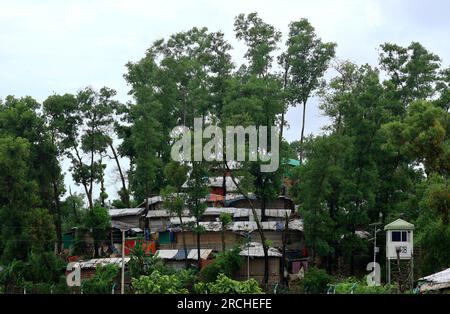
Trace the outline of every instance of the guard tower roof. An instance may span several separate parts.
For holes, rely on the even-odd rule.
[[[400,218],[396,220],[386,225],[385,224],[384,230],[414,230],[414,225]]]

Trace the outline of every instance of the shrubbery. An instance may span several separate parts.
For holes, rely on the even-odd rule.
[[[89,279],[82,282],[82,287],[83,293],[90,294],[111,294],[113,285],[119,272],[119,268],[115,265],[110,264],[103,266],[99,266],[96,270],[95,274]]]
[[[188,275],[186,273],[180,276],[176,274],[169,275],[160,273],[159,271],[153,271],[150,275],[146,276],[141,276],[138,278],[132,278],[132,288],[136,294],[186,294],[189,292],[185,285],[186,284],[182,279],[186,279],[184,275]],[[186,272],[188,271],[184,270],[180,273]]]
[[[27,261],[14,260],[0,272],[0,284],[4,292],[12,291],[14,289],[25,289],[31,293],[64,293],[68,291],[64,276],[65,262],[56,256],[51,252],[44,252],[39,254],[31,253]]]
[[[365,280],[358,281],[354,278],[350,277],[344,281],[336,284],[331,287],[334,291],[334,293],[339,294],[351,294],[353,291],[353,294],[392,294],[397,292],[397,289],[395,285],[373,286],[368,286]]]
[[[242,266],[244,262],[244,259],[240,254],[240,247],[236,247],[229,250],[219,253],[212,263],[208,265],[201,270],[199,274],[199,279],[204,282],[212,282],[217,279],[219,274],[223,274],[231,278]]]
[[[322,293],[326,293],[328,284],[333,282],[334,278],[325,271],[325,270],[314,267],[310,267],[308,271],[305,274],[305,276],[300,283],[300,290],[304,293],[311,293],[315,294]]]
[[[260,294],[264,292],[259,286],[256,280],[252,279],[245,281],[237,281],[230,278],[223,274],[219,274],[216,280],[212,282],[206,283],[197,283],[195,286],[195,291],[198,293],[224,294]]]

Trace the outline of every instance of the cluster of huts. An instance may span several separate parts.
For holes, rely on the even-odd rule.
[[[266,202],[263,221],[262,216],[261,202],[254,194],[240,195],[230,175],[209,178],[209,194],[203,201],[208,205],[199,223],[203,230],[200,236],[201,250],[201,263],[202,267],[211,262],[217,253],[222,252],[224,243],[226,249],[239,246],[241,255],[245,257],[245,264],[237,275],[238,279],[245,280],[252,277],[262,283],[264,274],[264,254],[260,235],[257,229],[257,218],[264,230],[266,241],[269,245],[269,283],[279,283],[283,278],[293,280],[299,279],[308,266],[308,255],[303,236],[303,222],[291,198],[285,194]],[[148,253],[156,254],[172,267],[180,268],[185,267],[185,257],[184,242],[187,249],[187,261],[196,266],[198,262],[197,241],[197,233],[190,228],[181,228],[180,218],[166,208],[163,196],[157,195],[148,198],[135,208],[109,208],[111,222],[110,257],[112,261],[121,256],[122,248],[122,231],[126,230],[125,235],[125,257],[129,254],[139,240]],[[183,224],[196,223],[196,219],[186,210],[181,217]],[[223,226],[219,218],[222,213],[228,213],[232,221]],[[83,264],[82,271],[90,272],[90,265],[98,265],[96,259]],[[250,202],[256,210],[257,217],[253,213]],[[106,264],[109,260],[102,258],[101,263]]]

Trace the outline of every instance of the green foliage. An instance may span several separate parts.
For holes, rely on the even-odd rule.
[[[151,273],[154,271],[158,271],[163,274],[169,273],[171,271],[165,265],[163,260],[156,255],[147,255],[142,247],[142,241],[138,239],[135,246],[131,252],[130,258],[131,258],[127,265],[129,270],[130,276],[133,278],[138,278],[142,275],[146,275]]]
[[[319,294],[326,293],[328,284],[333,283],[334,279],[331,275],[327,274],[325,270],[314,267],[310,267],[306,273],[304,277],[300,282],[300,286],[301,290],[305,293]]]
[[[199,274],[199,279],[203,282],[212,282],[216,280],[220,274],[224,274],[225,276],[232,277],[241,268],[244,263],[244,259],[243,256],[239,255],[240,251],[240,247],[236,247],[229,250],[219,253],[212,262],[202,269]]]
[[[26,288],[29,293],[51,293],[66,292],[66,285],[64,273],[66,263],[60,258],[56,256],[51,252],[34,252],[29,255],[28,259],[26,262],[14,260],[6,266],[0,274],[0,285],[4,287],[5,292],[14,288]]]
[[[448,244],[450,240],[450,227],[449,220],[450,198],[450,189],[446,180],[437,175],[433,175],[424,182],[422,187],[423,195],[419,204],[420,212],[415,225],[417,226],[415,236],[416,245],[420,248],[420,258],[417,264],[420,272],[424,276],[431,274],[436,271],[450,267],[450,252],[448,249]]]
[[[229,213],[224,212],[220,214],[219,219],[223,226],[226,226],[232,222],[232,215]]]
[[[0,285],[2,285],[4,291],[7,291],[9,286],[10,287],[18,286],[22,285],[25,280],[26,264],[22,261],[14,259],[6,266],[3,269],[0,273]]]
[[[83,222],[86,211],[84,207],[85,202],[81,194],[74,193],[74,194],[67,196],[61,203],[62,228],[63,232],[67,232],[71,230],[71,228],[76,227],[80,227]]]
[[[96,248],[98,247],[101,240],[107,239],[108,232],[111,226],[111,219],[107,210],[99,205],[95,205],[91,210],[89,210],[86,214],[84,218],[84,227],[88,229],[92,234],[94,239],[94,243]],[[98,253],[97,249],[95,253],[98,257]]]
[[[54,248],[54,243],[56,239],[55,225],[54,224],[53,218],[50,214],[47,209],[37,208],[32,208],[25,214],[24,221],[24,229],[23,231],[26,239],[30,244],[31,250],[38,253],[42,253],[50,251]]]
[[[96,269],[95,273],[91,278],[86,280],[82,282],[82,287],[83,293],[88,294],[111,294],[112,290],[112,286],[117,278],[119,272],[119,268],[115,265],[109,264],[104,266],[100,266]]]
[[[263,290],[259,286],[256,280],[252,279],[245,281],[237,281],[229,278],[224,274],[222,273],[218,275],[215,281],[207,283],[199,283],[195,285],[195,291],[198,293],[224,294],[262,294]]]
[[[184,286],[185,282],[176,274],[169,275],[163,274],[158,271],[153,271],[150,275],[146,276],[141,276],[138,278],[132,278],[132,287],[133,291],[137,294],[184,294],[188,293],[188,289]]]
[[[397,287],[394,285],[390,285],[368,286],[366,280],[359,281],[354,278],[350,277],[345,280],[346,281],[339,282],[333,285],[330,285],[330,289],[334,291],[334,293],[339,294],[352,294],[350,293],[357,294],[392,294],[397,293]]]

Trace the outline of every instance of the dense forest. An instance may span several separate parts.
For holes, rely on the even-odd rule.
[[[76,226],[91,232],[96,242],[106,239],[109,226],[108,207],[127,208],[142,203],[147,196],[177,191],[188,177],[189,190],[188,209],[198,218],[205,209],[199,201],[206,193],[203,181],[212,167],[204,161],[181,165],[171,161],[172,129],[180,124],[192,129],[194,118],[201,117],[206,125],[279,126],[281,160],[289,158],[300,160],[302,164],[291,174],[293,183],[288,192],[295,200],[304,223],[305,238],[314,263],[331,275],[358,275],[366,269],[358,269],[359,260],[371,260],[371,243],[356,235],[357,230],[372,230],[369,225],[381,219],[383,224],[402,218],[415,224],[416,278],[450,267],[450,190],[448,181],[450,168],[450,69],[442,66],[443,60],[418,42],[405,46],[389,43],[380,43],[378,65],[359,64],[336,58],[336,43],[324,42],[306,18],[291,22],[285,35],[253,13],[236,17],[234,23],[235,37],[246,46],[243,64],[235,64],[231,55],[233,48],[222,33],[196,27],[156,41],[150,46],[140,61],[127,63],[125,77],[132,100],[126,103],[117,102],[115,89],[83,87],[75,94],[53,94],[41,103],[30,97],[7,96],[0,100],[0,266],[0,283],[19,282],[20,267],[29,267],[22,280],[37,283],[59,281],[66,262],[61,253],[62,233]],[[274,173],[261,172],[258,163],[244,162],[240,171],[242,193],[253,192],[264,202],[278,196],[285,171],[283,163]],[[306,113],[312,97],[318,97],[321,111],[330,122],[319,135],[305,135]],[[297,141],[288,143],[282,135],[288,126],[284,115],[291,106],[300,106],[302,115],[297,118],[302,127]],[[105,172],[110,166],[120,179],[119,199],[111,199],[106,192]],[[73,193],[63,180],[69,174],[82,189],[82,194]],[[70,163],[69,173],[62,172],[63,162]],[[213,167],[228,167],[225,162]],[[381,253],[378,261],[384,265]]]

